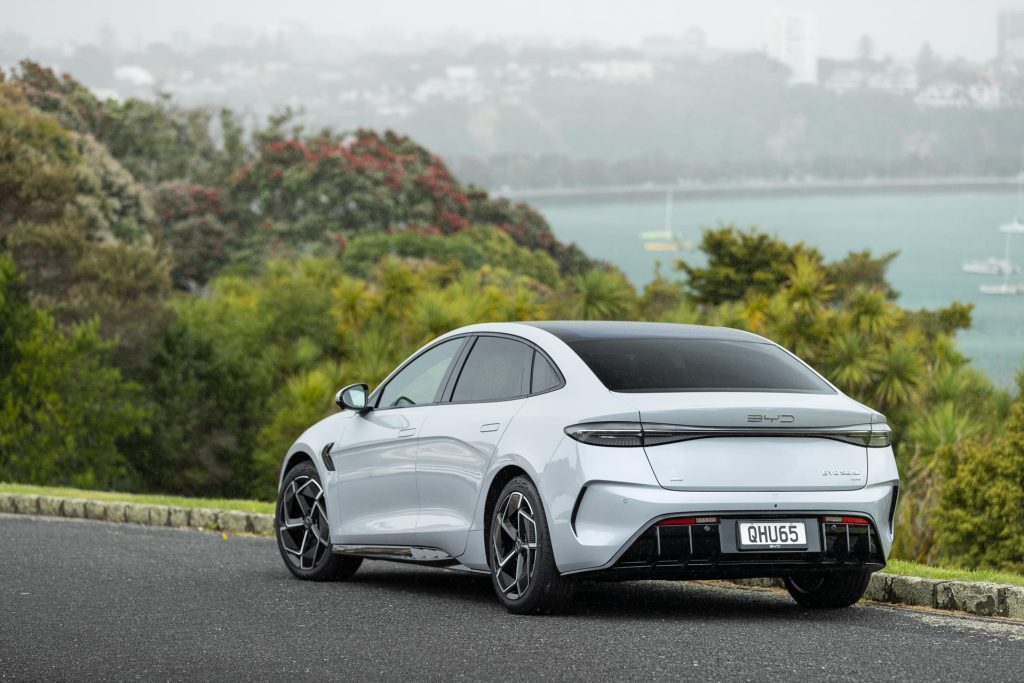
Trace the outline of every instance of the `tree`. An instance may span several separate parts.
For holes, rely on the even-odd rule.
[[[187,318],[171,324],[160,338],[141,377],[147,388],[147,405],[151,417],[144,432],[135,435],[127,444],[127,459],[141,488],[157,491],[193,495],[245,497],[251,494],[252,465],[251,460],[263,407],[272,388],[262,358],[249,356],[236,346],[219,343],[207,329]]]
[[[122,341],[115,352],[132,367],[141,361],[151,338],[162,324],[165,300],[169,290],[168,257],[154,246],[150,233],[155,218],[149,193],[89,134],[79,134],[62,129],[52,116],[35,110],[15,85],[0,83],[0,134],[0,202],[0,238],[24,277],[33,303],[51,310],[58,325],[65,329],[98,316],[100,330],[105,338]]]
[[[852,252],[842,259],[828,264],[827,269],[829,282],[834,285],[838,295],[842,296],[858,287],[882,292],[887,299],[894,300],[898,298],[898,294],[887,281],[886,276],[889,265],[899,254],[898,250],[874,258],[868,250]]]
[[[407,137],[390,132],[380,134],[364,129],[347,135],[326,131],[304,137],[299,130],[286,131],[281,120],[259,136],[260,146],[253,160],[238,170],[231,191],[251,254],[262,254],[269,248],[308,250],[310,245],[324,245],[380,232],[414,231],[430,235],[454,235],[474,224],[493,225],[509,234],[518,246],[547,251],[564,272],[577,272],[588,261],[577,248],[560,244],[542,217],[532,208],[489,198],[484,191],[462,186],[439,158]]]
[[[943,460],[946,480],[941,489],[941,514],[936,516],[936,537],[947,558],[968,567],[990,567],[1020,572],[1024,567],[1024,398],[1019,397],[1013,407],[1002,435],[993,442],[974,441],[957,449],[948,449]]]
[[[133,480],[118,445],[121,440],[143,428],[147,413],[139,404],[139,386],[123,379],[120,370],[110,365],[112,345],[101,339],[96,321],[75,324],[66,332],[57,329],[50,314],[31,307],[24,282],[9,257],[0,253],[0,479],[29,483],[104,488],[133,485]]]
[[[93,136],[137,179],[149,185],[171,180],[220,185],[226,184],[232,173],[249,158],[242,125],[229,109],[183,108],[175,106],[166,95],[152,102],[132,98],[121,102],[114,100],[100,101],[89,89],[67,74],[59,76],[50,69],[26,59],[14,73],[12,81],[38,111],[52,115],[66,129],[80,134]]]
[[[742,298],[749,292],[772,293],[787,280],[786,269],[794,265],[798,256],[805,256],[815,263],[821,263],[821,253],[801,242],[791,245],[778,238],[759,232],[754,228],[744,231],[730,225],[704,230],[700,248],[707,256],[707,265],[703,267],[693,266],[682,260],[677,261],[676,267],[687,275],[686,288],[696,302],[715,305]]]
[[[241,245],[239,224],[228,214],[221,188],[170,180],[159,185],[155,192],[158,233],[173,255],[172,278],[175,286],[182,289],[198,289],[230,261]]]
[[[570,315],[574,318],[584,320],[622,320],[631,318],[636,306],[636,294],[627,280],[618,272],[595,268],[574,277],[569,281],[572,293]]]

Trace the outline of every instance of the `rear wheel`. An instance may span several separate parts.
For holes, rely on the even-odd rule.
[[[276,523],[278,547],[288,569],[296,576],[305,580],[321,581],[350,578],[360,566],[362,558],[342,557],[332,553],[324,492],[315,466],[308,461],[298,465],[286,474],[279,494],[275,518]]]
[[[785,578],[785,585],[792,598],[802,606],[812,608],[839,608],[848,607],[859,601],[867,589],[871,573],[864,571],[845,571],[832,574],[814,575],[807,575]]]
[[[561,577],[555,564],[543,506],[535,486],[526,476],[520,476],[511,480],[499,494],[492,516],[488,541],[488,553],[493,585],[498,598],[510,612],[518,614],[549,612],[559,606],[571,594],[572,582]]]

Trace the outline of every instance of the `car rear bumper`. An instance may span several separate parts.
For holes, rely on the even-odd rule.
[[[595,482],[585,488],[578,497],[570,519],[551,524],[550,530],[557,567],[564,574],[598,572],[623,578],[733,578],[755,576],[779,576],[812,570],[882,569],[891,548],[893,515],[898,488],[892,483],[872,485],[853,491],[739,492],[680,492],[647,485]],[[812,533],[818,534],[806,551],[740,552],[721,525],[732,524],[740,518],[796,519],[816,519]],[[676,531],[657,530],[657,522],[669,516],[718,516],[718,525],[711,537],[692,545],[688,536],[684,548],[666,540],[665,533],[674,536]],[[830,538],[821,520],[822,516],[861,516],[870,520],[870,533],[860,545],[859,530],[851,546],[844,535]]]

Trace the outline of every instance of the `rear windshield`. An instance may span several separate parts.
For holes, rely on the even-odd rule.
[[[836,393],[824,381],[788,353],[773,344],[754,342],[646,337],[580,340],[568,343],[609,390],[620,392],[672,392],[725,391],[787,392],[832,394]]]

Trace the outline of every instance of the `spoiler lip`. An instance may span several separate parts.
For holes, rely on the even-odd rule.
[[[564,432],[572,438],[583,443],[613,447],[655,446],[709,438],[760,437],[806,438],[823,438],[873,448],[883,448],[891,445],[891,429],[883,423],[828,427],[803,428],[778,426],[773,428],[755,427],[708,427],[655,423],[626,423],[622,422],[606,423],[599,422],[575,424],[565,428]]]

